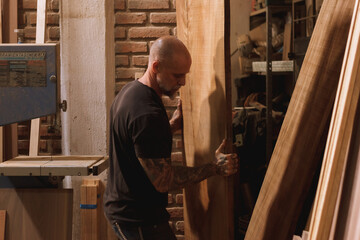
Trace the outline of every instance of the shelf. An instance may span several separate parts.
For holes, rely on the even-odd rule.
[[[250,13],[250,16],[254,16],[259,15],[266,12],[266,8],[262,8],[262,9],[257,10]]]
[[[292,72],[294,68],[294,65],[292,60],[288,60],[290,61],[272,61],[272,73],[279,72]],[[254,61],[253,63],[252,61],[252,66],[253,72],[262,72],[266,73],[266,61]]]

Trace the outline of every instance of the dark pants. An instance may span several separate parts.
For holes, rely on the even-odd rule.
[[[125,226],[121,224],[116,223],[112,226],[117,236],[120,240],[176,240],[176,238],[170,227],[168,223],[166,222],[167,223],[162,223],[157,225],[143,226],[135,227],[131,226]]]

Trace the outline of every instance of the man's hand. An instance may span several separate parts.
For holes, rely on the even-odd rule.
[[[176,132],[177,130],[182,129],[183,125],[182,105],[180,98],[178,102],[177,108],[173,114],[173,115],[169,122],[170,122],[170,125],[172,133]]]
[[[234,153],[230,154],[225,154],[223,153],[225,148],[225,138],[215,152],[215,156],[216,160],[215,164],[216,166],[216,172],[218,175],[225,176],[229,176],[236,173],[238,169],[238,159],[237,154]]]

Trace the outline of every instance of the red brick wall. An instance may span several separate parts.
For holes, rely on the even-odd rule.
[[[176,17],[175,0],[114,0],[115,8],[115,46],[114,50],[116,55],[116,87],[115,92],[118,92],[124,84],[134,79],[136,73],[142,73],[146,70],[148,59],[149,49],[153,41],[160,36],[173,35],[176,33]],[[37,0],[19,0],[19,28],[24,29],[25,37],[25,42],[35,42],[36,32],[36,14]],[[179,240],[184,238],[183,207],[183,200],[182,191],[177,191],[169,194],[168,198],[169,202],[168,210],[171,216],[170,222]],[[40,154],[54,154],[61,153],[61,135],[49,132],[48,129],[52,124],[53,116],[42,118],[40,145]],[[48,0],[47,11],[47,27],[46,42],[58,42],[60,37],[59,18],[59,0]],[[19,123],[19,154],[28,154],[29,140],[29,122]],[[172,156],[173,164],[182,165],[182,141],[181,132],[174,134]],[[173,101],[164,96],[163,100],[170,116],[176,108],[177,100]]]

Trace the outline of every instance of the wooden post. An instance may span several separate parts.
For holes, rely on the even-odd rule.
[[[0,0],[0,43],[2,43],[2,36],[3,38],[2,34],[3,26],[2,28],[3,21],[2,23],[3,13],[3,0]],[[4,161],[3,160],[3,128],[4,127],[0,126],[0,162]]]
[[[100,223],[102,215],[101,211],[100,180],[98,179],[83,179],[83,183],[81,186],[81,197],[80,201],[81,217],[81,240],[100,240]]]
[[[6,219],[6,210],[0,210],[0,240],[4,240],[5,239],[5,235]]]
[[[36,34],[36,42],[37,44],[41,44],[45,43],[46,23],[46,4],[47,0],[38,0],[37,3],[37,13]],[[31,121],[30,142],[29,152],[29,156],[37,156],[39,151],[40,131],[40,118],[36,118]]]

